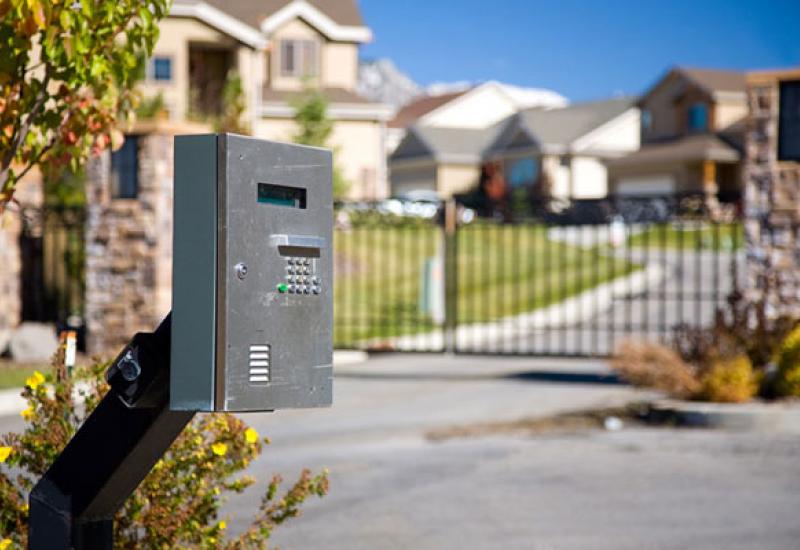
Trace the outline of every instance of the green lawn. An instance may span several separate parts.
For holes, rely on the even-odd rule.
[[[680,226],[671,223],[650,225],[645,231],[632,235],[629,239],[630,246],[637,247],[643,247],[691,250],[718,250],[722,251],[739,249],[743,244],[743,228],[741,223],[723,223],[713,224],[705,222],[682,222]]]
[[[546,227],[539,225],[503,225],[476,223],[459,229],[457,242],[458,252],[458,323],[470,323],[496,319],[533,310],[562,300],[601,283],[631,272],[640,266],[605,254],[605,246],[582,248],[551,241],[546,238]],[[426,314],[420,311],[420,287],[425,261],[435,256],[442,247],[440,230],[432,227],[371,227],[338,232],[335,238],[337,276],[335,298],[335,345],[351,346],[363,340],[424,332],[435,326]]]
[[[32,366],[28,366],[18,365],[10,362],[0,361],[0,389],[17,388],[23,388],[26,379],[38,368]],[[37,369],[43,371],[42,366]]]

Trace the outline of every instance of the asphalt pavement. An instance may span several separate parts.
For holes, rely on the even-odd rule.
[[[541,433],[511,432],[438,440],[429,437],[431,432],[447,428],[542,417],[565,411],[616,406],[654,396],[618,383],[601,361],[425,355],[389,355],[337,370],[334,408],[247,416],[246,420],[274,441],[250,472],[263,482],[276,471],[291,479],[304,467],[331,470],[331,494],[304,505],[304,515],[275,530],[273,543],[285,549],[494,549],[800,549],[800,525],[795,519],[800,500],[800,438],[792,434],[656,428],[627,425],[620,431],[585,429]],[[232,530],[241,529],[259,498],[258,489],[252,489],[226,506]]]

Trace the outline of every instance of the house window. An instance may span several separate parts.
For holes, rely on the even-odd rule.
[[[800,161],[800,80],[781,82],[779,92],[780,96],[779,105],[778,146],[778,160],[785,161]]]
[[[515,188],[535,185],[539,174],[539,167],[537,159],[533,158],[523,158],[511,162],[508,172],[508,180],[511,187]]]
[[[111,197],[115,199],[134,199],[138,197],[139,185],[139,137],[134,135],[130,135],[125,138],[124,143],[120,149],[112,153],[111,158]]]
[[[691,105],[688,111],[688,127],[691,132],[700,132],[708,130],[708,108],[706,104],[702,103],[696,103]]]
[[[172,59],[169,57],[161,56],[157,56],[151,59],[150,68],[150,76],[152,80],[166,82],[172,80]]]
[[[642,131],[649,131],[652,127],[652,112],[646,109],[641,111],[641,127]]]
[[[281,58],[280,62],[281,72],[282,76],[316,76],[317,72],[318,59],[317,50],[318,46],[315,41],[307,40],[283,40],[281,43]]]

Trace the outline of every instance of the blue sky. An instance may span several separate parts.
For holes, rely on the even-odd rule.
[[[594,99],[620,93],[640,94],[672,65],[742,69],[769,68],[800,64],[800,0],[662,0],[658,2],[623,0],[494,0],[359,0],[363,15],[374,34],[374,41],[361,49],[363,58],[389,57],[416,81],[424,85],[439,81],[481,81],[493,79],[520,85],[551,88],[574,100]]]

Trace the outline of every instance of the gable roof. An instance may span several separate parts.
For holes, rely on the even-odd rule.
[[[440,162],[451,163],[477,163],[481,161],[484,153],[496,137],[505,124],[500,123],[486,128],[473,128],[469,129],[455,128],[445,128],[417,125],[410,128],[408,133],[391,156],[391,160],[396,160],[431,157]]]
[[[520,131],[527,133],[532,145],[536,145],[565,148],[581,137],[626,112],[634,106],[634,98],[614,98],[605,100],[577,103],[566,107],[554,109],[528,109],[517,114],[503,132],[505,139],[514,140]],[[498,140],[491,148],[496,151],[511,145],[510,141]]]
[[[741,71],[701,68],[694,68],[677,66],[671,68],[645,91],[642,95],[639,102],[640,105],[646,102],[647,98],[667,83],[679,78],[689,82],[700,88],[713,98],[719,94],[746,94],[746,87],[747,73]]]
[[[297,0],[203,0],[207,3],[256,28],[260,27],[264,20],[269,18]],[[302,0],[312,6],[340,25],[355,26],[360,26],[364,24],[359,10],[355,0]]]
[[[685,75],[689,79],[710,93],[725,92],[746,92],[746,72],[723,70],[679,67],[675,70]]]
[[[196,17],[213,27],[225,32],[246,43],[253,45],[252,33],[258,34],[265,42],[266,36],[290,20],[299,17],[305,20],[329,38],[336,41],[367,42],[372,38],[371,31],[364,24],[356,0],[175,0],[170,15]]]
[[[420,118],[426,114],[434,110],[456,98],[466,93],[469,90],[462,90],[460,91],[430,96],[423,96],[410,102],[399,110],[388,124],[389,127],[398,128],[405,128],[410,126]]]

